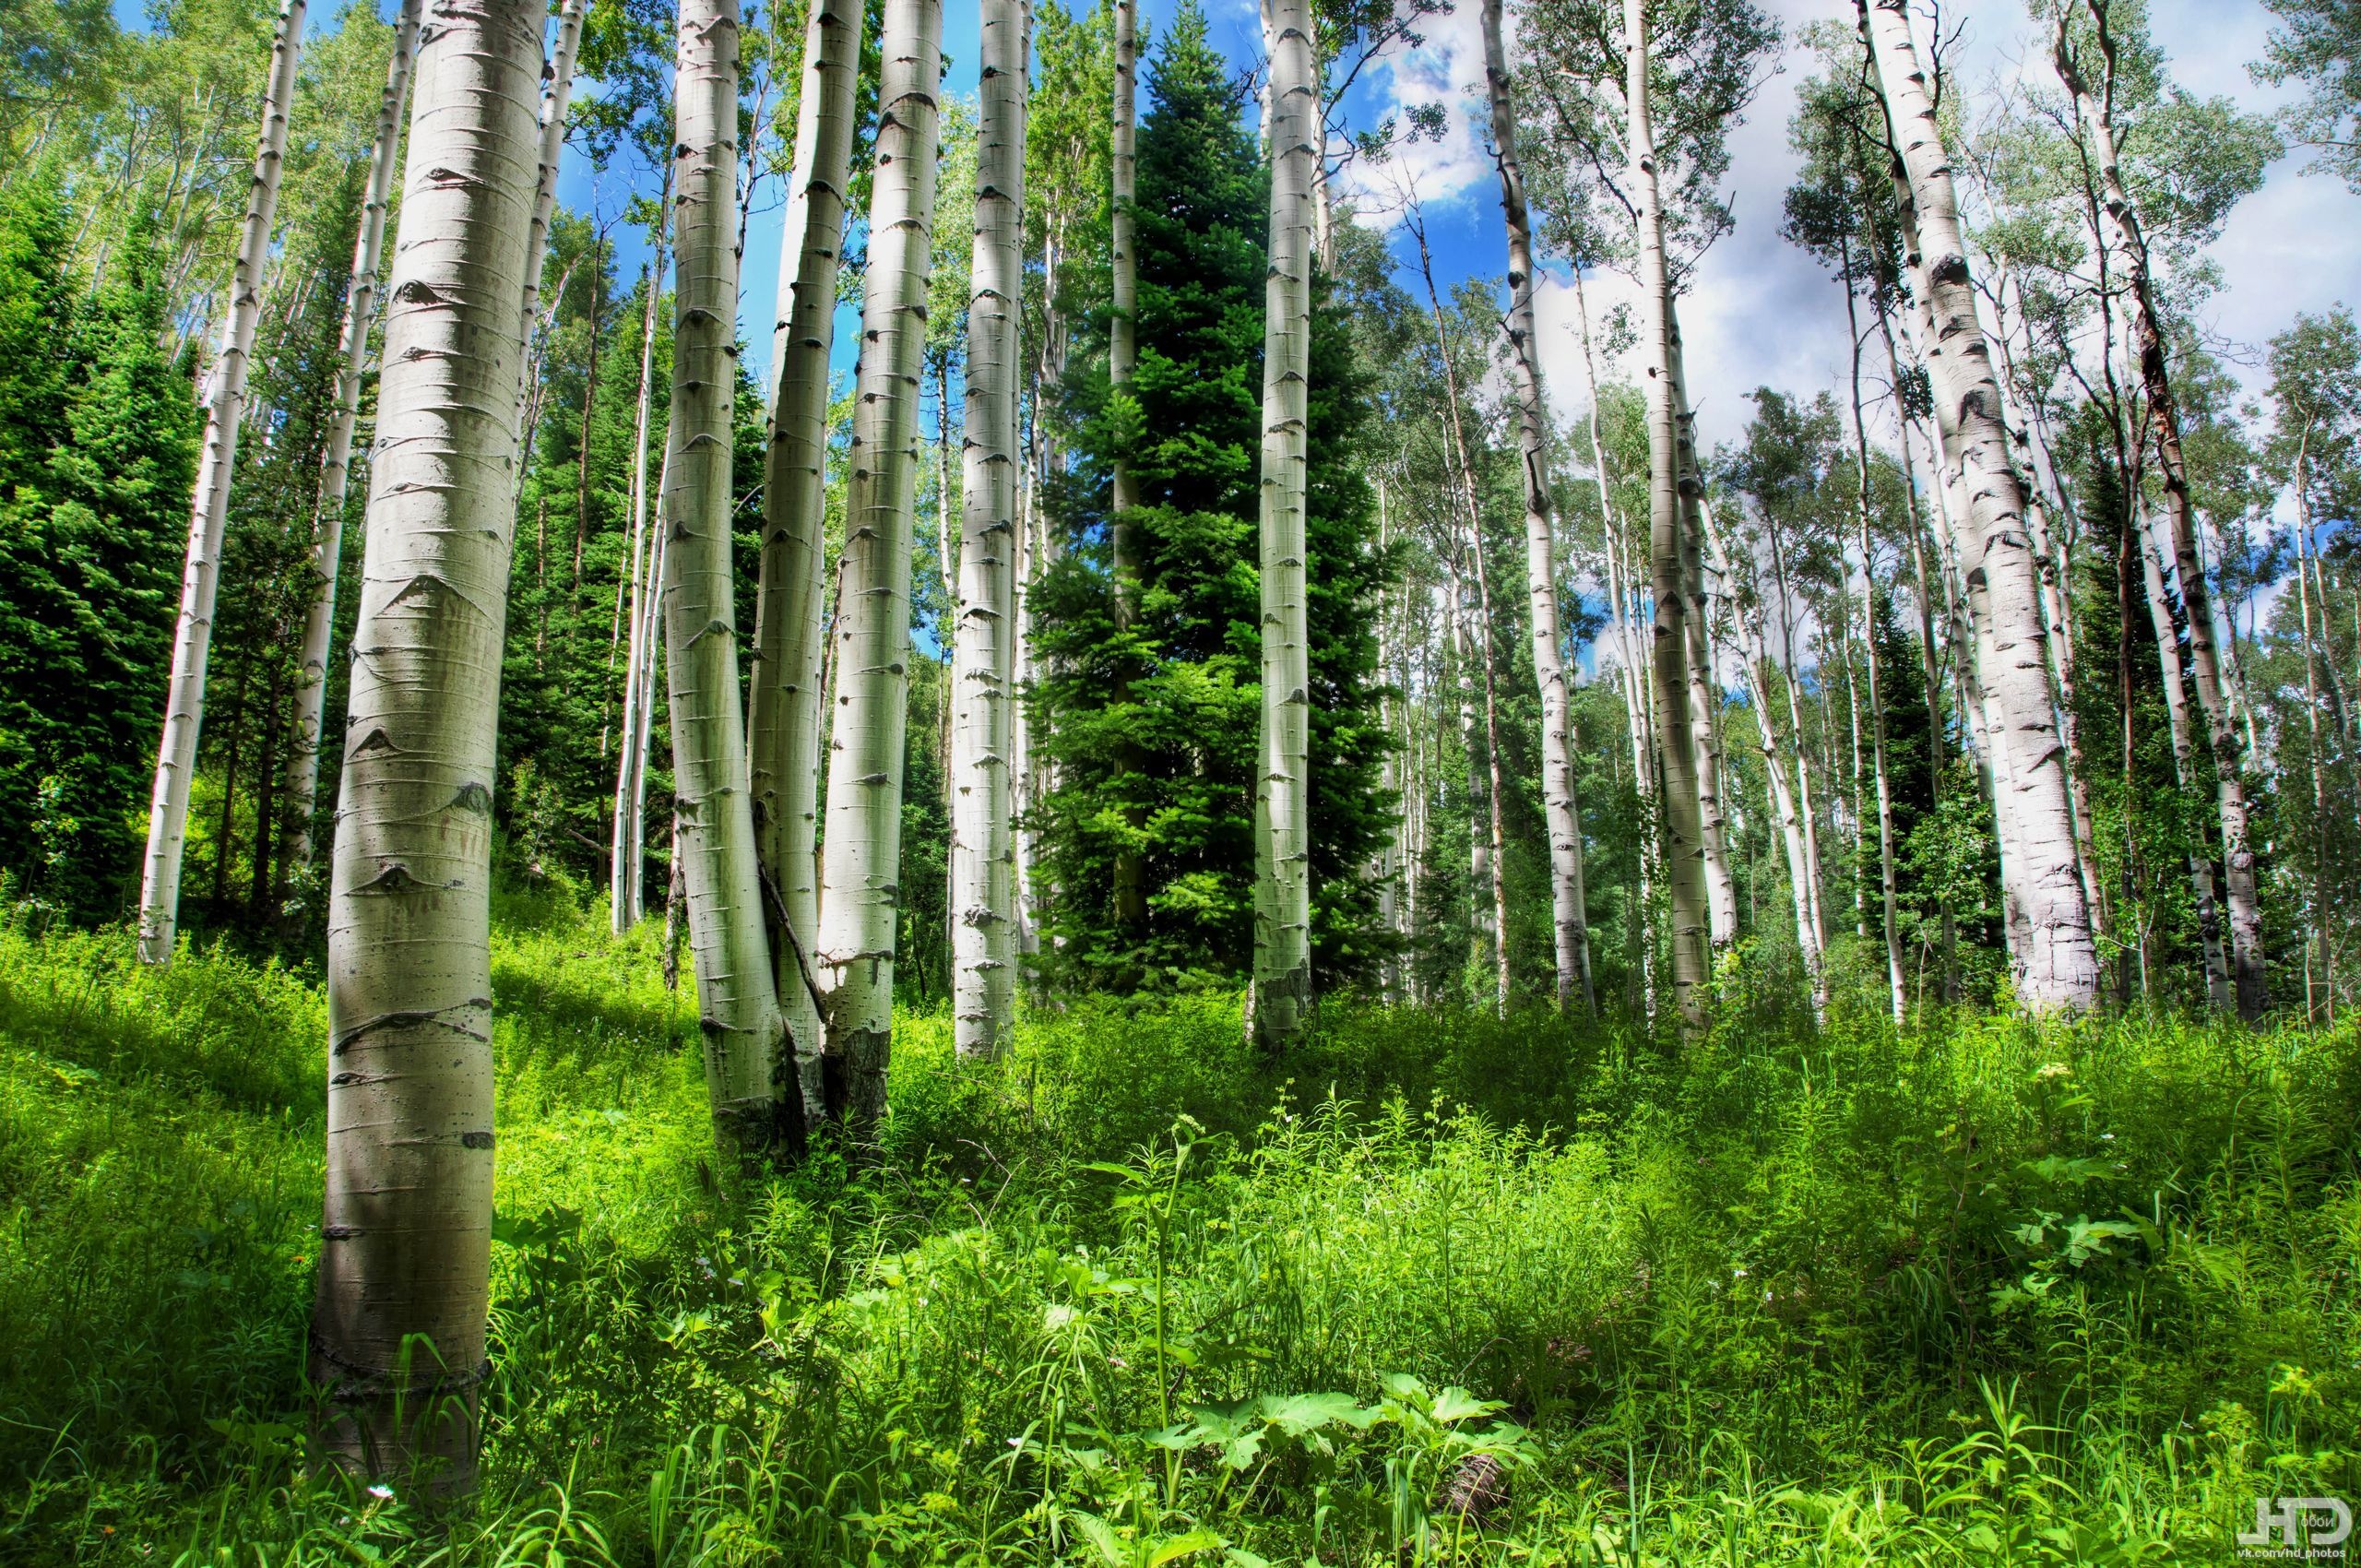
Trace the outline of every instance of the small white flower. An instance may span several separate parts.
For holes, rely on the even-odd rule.
[[[370,1495],[382,1501],[393,1499],[394,1491],[390,1486],[383,1483],[375,1483],[365,1489]]]
[[[1747,1277],[1749,1271],[1742,1264],[1733,1266],[1733,1277],[1742,1278]]]

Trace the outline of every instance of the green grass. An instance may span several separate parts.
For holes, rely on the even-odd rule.
[[[304,1465],[302,1357],[320,1186],[322,1000],[302,978],[218,950],[148,973],[125,935],[0,932],[0,1560],[149,1562],[1083,1563],[2107,1562],[2228,1561],[2260,1495],[2361,1495],[2361,1049],[2352,1032],[2247,1031],[2159,1017],[2050,1028],[1963,1016],[1900,1035],[1858,1009],[1813,1029],[1770,994],[1731,994],[1712,1034],[1676,1054],[1636,1030],[1441,1013],[1332,1010],[1316,1039],[1276,1064],[1243,1046],[1235,998],[1035,1012],[1006,1063],[961,1067],[943,1016],[904,1018],[895,1042],[894,1111],[874,1150],[823,1149],[804,1167],[745,1191],[714,1175],[688,1000],[662,989],[653,931],[617,943],[557,901],[504,907],[497,942],[500,1220],[482,1487],[454,1515],[359,1491]],[[1453,1481],[1505,1495],[1470,1513],[1451,1506]]]

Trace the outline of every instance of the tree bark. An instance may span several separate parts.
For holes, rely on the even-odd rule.
[[[1030,11],[1026,0],[986,0],[982,26],[980,109],[963,453],[965,505],[954,680],[952,885],[955,1047],[962,1057],[993,1058],[1009,1049],[1014,1022],[1014,869],[1011,815],[1011,758],[1018,476],[1019,320],[1022,309],[1026,101],[1030,77]]]
[[[528,240],[524,287],[519,309],[519,339],[528,348],[519,372],[520,437],[529,452],[533,426],[526,412],[533,391],[530,350],[540,316],[549,233],[554,208],[571,87],[585,16],[590,0],[561,0],[555,41],[542,74],[537,185]],[[520,463],[514,477],[514,486],[521,492],[527,465]]]
[[[2094,142],[2106,208],[2118,232],[2129,275],[2133,332],[2152,443],[2157,457],[2178,583],[2189,623],[2189,664],[2214,763],[2216,806],[2223,843],[2236,1007],[2241,1016],[2253,1023],[2269,1004],[2257,872],[2235,721],[2224,691],[2209,592],[2198,547],[2193,505],[2181,443],[2179,413],[2171,380],[2144,230],[2120,172],[2112,113],[2116,55],[2104,0],[2086,0],[2107,65],[2102,96],[2094,93],[2077,65],[2065,31],[2067,12],[2061,9],[2054,58]]]
[[[1309,370],[1312,269],[1310,198],[1320,105],[1309,0],[1272,0],[1268,38],[1273,128],[1260,470],[1261,731],[1256,806],[1257,861],[1252,1007],[1255,1031],[1266,1050],[1281,1048],[1299,1036],[1311,1004],[1310,851],[1309,659],[1305,553]]]
[[[2077,868],[2066,763],[2049,698],[2047,640],[2035,565],[2024,529],[2024,493],[2010,455],[1989,347],[1978,320],[1949,161],[1914,40],[1905,0],[1857,0],[1862,31],[1869,42],[1897,159],[1906,177],[1900,184],[1905,236],[1926,319],[1926,343],[1947,464],[1958,473],[1970,507],[1960,540],[1971,599],[1982,599],[1979,670],[2007,755],[2005,774],[2014,796],[2008,816],[2021,861],[2030,940],[2018,982],[2019,995],[2037,1011],[2086,1009],[2097,1001],[2098,969],[2088,904]]]
[[[1674,1000],[1686,1029],[1701,1026],[1709,964],[1709,920],[1699,785],[1688,678],[1687,584],[1682,545],[1683,502],[1670,290],[1649,103],[1649,58],[1644,0],[1624,0],[1630,179],[1636,222],[1651,461],[1651,560],[1654,600],[1654,673],[1670,898]]]
[[[825,583],[828,386],[855,110],[855,89],[864,17],[860,0],[812,0],[806,22],[803,69],[768,381],[772,395],[765,453],[764,516],[749,728],[749,786],[761,860],[771,888],[766,909],[777,994],[787,1028],[807,1128],[826,1113],[822,1074],[824,1034],[810,957],[818,942],[819,886],[815,832],[822,762],[819,746]]]
[[[654,563],[655,544],[648,529],[650,491],[647,481],[647,445],[653,416],[654,347],[673,201],[674,167],[668,162],[660,200],[653,261],[647,274],[643,304],[640,382],[635,412],[633,469],[630,490],[631,534],[628,579],[618,579],[617,615],[629,612],[623,707],[620,724],[623,742],[618,766],[611,859],[611,928],[617,936],[629,932],[643,916],[644,821],[634,806],[644,790],[644,752],[635,742],[640,731],[653,652],[647,631],[659,619],[653,608],[658,577]],[[658,493],[670,484],[669,472],[659,476]]]
[[[936,190],[942,15],[939,0],[887,0],[880,36],[884,61],[864,289],[863,331],[836,617],[836,685],[822,880],[823,904],[816,952],[825,1005],[829,1109],[858,1125],[871,1124],[884,1109],[891,1039],[894,965],[897,931],[918,414]]]
[[[433,0],[418,63],[404,190],[403,236],[391,271],[369,517],[328,921],[329,1058],[325,1206],[312,1363],[333,1405],[325,1438],[346,1465],[388,1474],[439,1461],[444,1489],[471,1480],[485,1345],[494,1159],[489,902],[500,664],[514,513],[506,472],[517,451],[516,389],[521,347],[513,332],[532,197],[533,84],[540,70],[543,9],[538,0]]]
[[[1850,341],[1849,385],[1857,472],[1856,505],[1868,683],[1871,717],[1872,765],[1879,834],[1881,932],[1887,964],[1892,1015],[1899,1026],[1906,1017],[1907,988],[1899,932],[1894,817],[1888,762],[1888,733],[1877,639],[1869,457],[1861,392],[1861,344],[1848,244],[1845,251],[1845,282]]]
[[[1726,951],[1738,935],[1735,887],[1727,845],[1726,813],[1722,797],[1721,689],[1712,646],[1712,612],[1704,586],[1701,516],[1704,489],[1685,374],[1685,357],[1676,304],[1667,297],[1665,307],[1668,327],[1680,504],[1680,557],[1686,611],[1683,618],[1687,679],[1696,764],[1699,813],[1710,942],[1714,952]]]
[[[1513,352],[1513,384],[1519,416],[1532,658],[1540,701],[1543,804],[1549,846],[1557,1004],[1560,1011],[1571,1011],[1578,993],[1587,1015],[1597,1012],[1590,968],[1579,804],[1570,740],[1571,703],[1562,651],[1547,445],[1548,431],[1538,359],[1533,293],[1536,279],[1528,205],[1515,138],[1515,117],[1502,34],[1501,0],[1485,0],[1481,15],[1494,154],[1509,253],[1507,334]]]
[[[154,779],[140,899],[138,949],[143,963],[168,965],[173,954],[189,798],[196,767],[224,531],[246,396],[249,364],[258,321],[307,7],[305,0],[281,0],[243,229],[206,411],[164,722]],[[267,828],[257,825],[258,851]]]
[[[313,851],[311,831],[315,812],[320,746],[352,445],[377,298],[377,284],[400,131],[424,0],[402,0],[373,141],[363,210],[355,244],[341,331],[338,402],[327,433],[311,554],[313,591],[307,603],[296,690],[286,831],[281,847],[281,861],[291,871],[309,863]]]

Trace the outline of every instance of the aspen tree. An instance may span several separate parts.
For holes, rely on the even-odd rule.
[[[1260,461],[1261,731],[1256,802],[1257,866],[1252,1008],[1255,1030],[1266,1049],[1281,1048],[1300,1034],[1313,995],[1311,968],[1309,679],[1305,522],[1311,276],[1311,187],[1319,103],[1309,0],[1270,0],[1266,42],[1271,65],[1272,175],[1264,352],[1263,436]]]
[[[1688,1028],[1702,1022],[1709,940],[1704,851],[1688,675],[1687,587],[1681,540],[1683,506],[1670,287],[1664,244],[1664,223],[1651,127],[1645,0],[1624,0],[1631,196],[1637,228],[1651,466],[1651,560],[1655,606],[1653,666],[1658,723],[1658,751],[1667,825],[1674,1000]]]
[[[630,624],[621,728],[623,742],[619,757],[611,849],[611,930],[619,936],[635,927],[643,914],[644,817],[636,806],[644,790],[645,749],[636,739],[642,729],[654,651],[647,629],[659,624],[655,606],[659,577],[649,527],[651,495],[647,472],[648,439],[652,423],[656,338],[672,207],[674,167],[668,161],[658,205],[652,262],[644,277],[640,378],[635,410],[628,574],[618,582],[617,613],[619,624],[628,600]],[[661,475],[655,494],[662,492],[666,479]]]
[[[934,209],[942,13],[938,0],[887,0],[880,36],[884,60],[864,288],[863,332],[836,624],[835,695],[823,864],[821,924],[814,956],[825,1002],[831,1110],[864,1125],[883,1111],[891,1038],[894,964],[900,895],[900,836],[907,704],[912,532],[917,473],[917,419]]]
[[[525,280],[521,302],[519,336],[528,351],[519,370],[520,437],[529,445],[532,427],[524,415],[532,388],[531,346],[540,312],[549,232],[554,209],[571,88],[588,0],[561,0],[555,40],[543,72],[539,125],[540,135],[537,184],[528,244]],[[519,463],[516,486],[521,493],[525,465]]]
[[[804,60],[769,376],[772,398],[765,451],[764,514],[749,730],[749,785],[764,870],[769,884],[769,930],[777,995],[792,1047],[807,1127],[825,1114],[821,1073],[823,1030],[811,961],[819,924],[816,815],[819,797],[828,386],[864,9],[860,0],[812,0],[805,28]]]
[[[2070,6],[2061,6],[2052,58],[2093,139],[2105,207],[2117,233],[2128,274],[2131,327],[2152,445],[2156,455],[2180,596],[2189,614],[2190,671],[2214,762],[2216,811],[2222,834],[2236,1010],[2249,1023],[2259,1018],[2268,1004],[2257,869],[2234,717],[2225,694],[2209,592],[2200,554],[2177,401],[2172,382],[2145,232],[2122,174],[2113,118],[2116,53],[2105,0],[2085,0],[2106,70],[2096,91],[2082,71],[2069,33]]]
[[[1736,892],[1726,841],[1726,814],[1722,797],[1721,689],[1712,646],[1712,614],[1704,588],[1701,511],[1704,489],[1685,374],[1685,355],[1676,305],[1667,294],[1666,302],[1680,507],[1679,557],[1685,605],[1683,623],[1687,685],[1695,754],[1700,835],[1710,942],[1714,952],[1725,951],[1737,938]]]
[[[2013,840],[2027,935],[2017,988],[2036,1011],[2083,1009],[2096,1003],[2099,974],[2087,899],[2078,869],[2065,757],[2050,698],[2047,641],[2036,566],[2024,529],[2024,493],[2010,454],[1989,346],[1977,317],[1951,169],[1904,0],[1856,0],[1900,169],[1904,241],[1921,292],[1928,362],[1947,469],[1967,502],[1967,516],[1954,517],[1971,600],[1980,599],[1978,671],[1996,739],[2007,751],[1994,767],[2012,794],[2005,818]]]
[[[328,1067],[325,1213],[313,1345],[314,1375],[330,1390],[329,1446],[347,1464],[384,1472],[439,1460],[445,1487],[470,1479],[486,1335],[494,1156],[489,922],[498,688],[514,512],[507,473],[516,456],[516,315],[532,196],[533,86],[543,62],[540,0],[433,0],[418,57],[399,241],[390,276],[377,425],[327,926]]]
[[[140,898],[138,949],[143,963],[169,965],[175,946],[179,892],[190,793],[196,764],[224,532],[246,399],[248,375],[259,316],[307,8],[306,0],[280,0],[257,142],[230,294],[208,389],[164,721],[153,785]]]
[[[737,0],[682,0],[678,9],[673,192],[676,271],[671,389],[658,549],[674,773],[674,847],[693,951],[709,1103],[721,1146],[745,1156],[766,1148],[793,1127],[781,1111],[799,1110],[776,1069],[783,1029],[764,921],[740,693],[732,567],[732,442],[738,268],[735,232],[740,25]]]
[[[374,135],[361,223],[356,238],[340,335],[338,403],[327,432],[311,559],[313,591],[307,604],[300,659],[289,784],[290,804],[280,860],[291,868],[306,863],[312,856],[311,830],[316,800],[320,746],[351,451],[377,299],[382,250],[423,0],[404,0],[394,28],[394,41]]]
[[[1547,450],[1548,422],[1538,360],[1533,294],[1536,279],[1530,219],[1516,140],[1516,122],[1502,34],[1501,0],[1485,0],[1481,15],[1493,146],[1509,252],[1507,335],[1511,344],[1521,448],[1532,658],[1540,699],[1543,801],[1549,848],[1557,1003],[1561,1011],[1571,1010],[1578,992],[1586,1014],[1596,1014],[1584,889],[1583,841],[1570,733],[1571,699],[1561,647],[1551,493]]]
[[[1022,306],[1026,101],[1030,76],[1030,11],[1026,0],[987,0],[983,16],[979,125],[963,456],[965,507],[954,660],[952,893],[955,1043],[961,1056],[992,1057],[1007,1051],[1014,1023],[1015,970],[1014,850],[1011,816],[1011,758],[1018,481],[1018,327]]]

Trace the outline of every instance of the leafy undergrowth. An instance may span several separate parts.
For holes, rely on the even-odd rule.
[[[324,1007],[314,985],[219,951],[143,972],[122,933],[0,936],[0,1559],[160,1562],[1070,1563],[2124,1562],[2228,1559],[2260,1497],[2361,1497],[2361,1051],[2351,1030],[2254,1032],[2162,1018],[2056,1028],[1959,1016],[1898,1036],[1865,1009],[1817,1028],[1764,996],[1729,996],[1715,1031],[1676,1053],[1636,1030],[1408,1010],[1330,1013],[1314,1040],[1276,1064],[1244,1048],[1234,998],[1035,1012],[1006,1063],[960,1066],[943,1017],[905,1017],[895,1039],[894,1114],[871,1150],[833,1148],[750,1191],[715,1178],[687,998],[663,990],[653,932],[615,943],[562,909],[506,920],[498,937],[500,1214],[482,1483],[468,1504],[438,1515],[406,1482],[363,1492],[304,1465],[303,1356],[320,1182]]]

